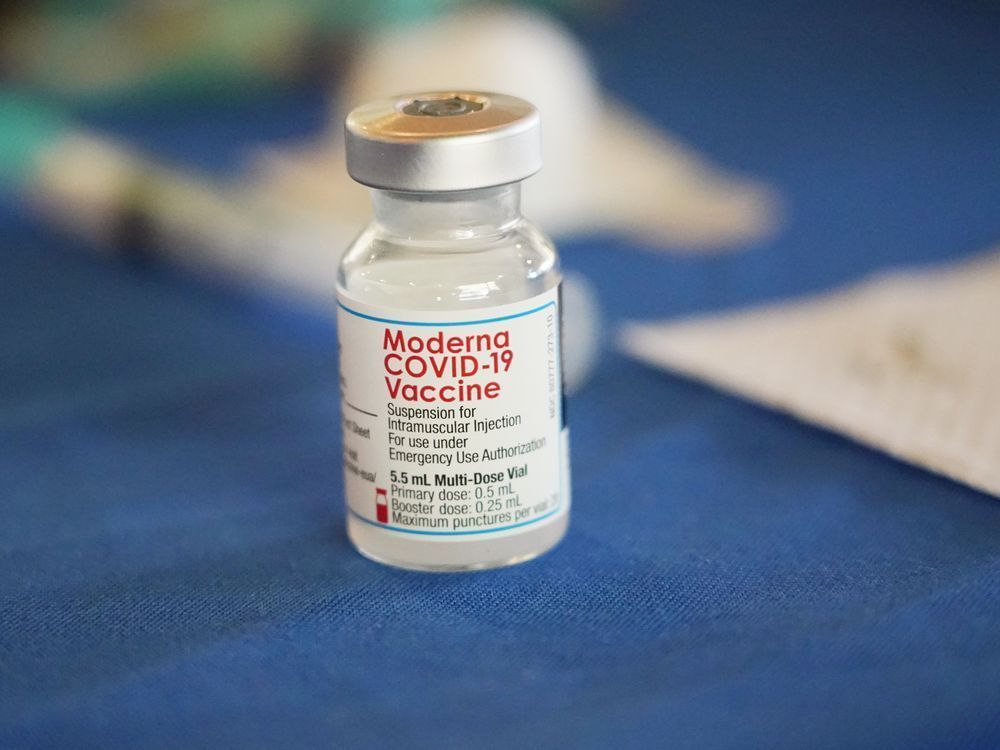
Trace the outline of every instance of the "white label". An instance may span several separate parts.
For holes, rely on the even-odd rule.
[[[478,535],[512,535],[553,521],[568,511],[569,499],[562,397],[558,288],[520,303],[461,312],[415,312],[374,308],[340,291],[338,314],[347,510],[358,519],[393,534],[418,535],[426,540],[447,541]]]

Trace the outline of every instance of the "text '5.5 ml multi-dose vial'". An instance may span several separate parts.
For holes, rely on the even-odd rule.
[[[520,215],[520,182],[541,167],[539,115],[531,103],[494,93],[449,91],[418,94],[375,102],[355,109],[346,120],[347,168],[353,178],[373,189],[374,220],[344,254],[338,276],[338,314],[348,535],[364,556],[413,570],[456,571],[502,566],[530,559],[553,547],[566,532],[570,495],[560,349],[560,275],[556,253],[550,241]]]

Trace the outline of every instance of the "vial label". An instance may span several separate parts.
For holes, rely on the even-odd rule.
[[[443,542],[479,535],[512,535],[553,521],[568,510],[567,434],[563,420],[558,288],[520,303],[460,312],[415,312],[375,308],[340,290],[338,315],[345,479],[348,513],[391,534],[414,535]]]

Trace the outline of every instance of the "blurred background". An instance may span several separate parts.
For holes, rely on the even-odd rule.
[[[582,245],[566,245],[567,264],[596,247],[650,250],[608,262],[598,275],[620,287],[621,273],[644,287],[644,294],[617,295],[629,315],[651,317],[821,288],[891,263],[931,260],[981,248],[996,236],[989,196],[995,174],[996,5],[895,2],[882,11],[728,4],[706,7],[573,0],[511,5],[443,0],[428,2],[259,2],[49,2],[5,3],[0,35],[4,87],[2,172],[8,195],[26,199],[48,221],[84,239],[83,246],[128,254],[165,255],[274,288],[328,295],[329,281],[319,282],[332,250],[348,240],[367,216],[367,194],[344,175],[340,143],[341,117],[355,104],[390,92],[453,86],[506,90],[539,103],[546,121],[546,170],[528,185],[527,210],[549,232]],[[658,249],[696,255],[752,250],[724,257],[662,260]]]
[[[987,250],[1000,236],[1000,6],[987,0],[862,2],[567,0],[511,4],[432,0],[55,0],[0,3],[0,546],[4,568],[0,729],[14,747],[56,743],[73,733],[109,747],[154,732],[170,746],[206,735],[246,746],[383,737],[364,711],[408,741],[428,727],[461,744],[486,727],[498,746],[559,732],[564,741],[637,743],[671,727],[679,746],[803,746],[824,735],[843,747],[926,738],[926,747],[1000,743],[995,544],[1000,523],[994,501],[839,439],[634,362],[618,351],[615,334],[625,321],[671,319],[822,292],[886,269],[956,261]],[[345,176],[340,133],[344,114],[357,103],[409,90],[457,87],[499,90],[530,99],[542,109],[546,167],[526,185],[525,212],[557,239],[571,287],[565,319],[573,444],[575,531],[557,553],[520,571],[477,576],[460,596],[441,583],[376,568],[352,555],[342,531],[333,293],[338,253],[366,221],[368,194]],[[414,628],[430,633],[438,672],[454,686],[424,689],[425,665],[405,645]],[[498,719],[440,729],[438,708],[461,695],[472,716],[494,707]],[[397,670],[392,712],[371,702],[368,670]],[[970,586],[972,615],[945,616],[932,597]],[[675,695],[708,662],[719,678],[694,698]],[[554,724],[513,720],[540,706]],[[560,623],[534,615],[555,597]],[[342,634],[372,625],[364,647]],[[377,604],[402,595],[407,616]],[[978,326],[1000,348],[996,319]],[[266,671],[290,703],[258,681]],[[153,706],[169,706],[175,721],[165,724]]]

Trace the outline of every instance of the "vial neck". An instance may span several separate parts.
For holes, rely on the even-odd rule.
[[[373,189],[374,220],[382,231],[393,236],[411,240],[434,241],[450,241],[481,238],[500,234],[511,228],[520,218],[520,183],[466,191],[429,193],[408,193]]]

